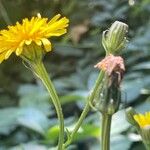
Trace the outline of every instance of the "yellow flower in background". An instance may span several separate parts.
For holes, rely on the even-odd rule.
[[[146,112],[145,114],[140,114],[134,115],[134,118],[137,123],[138,123],[141,128],[150,127],[150,112]]]
[[[44,49],[46,53],[47,52],[51,51],[51,42],[47,39],[53,36],[60,36],[66,33],[67,32],[66,28],[68,25],[69,21],[66,17],[60,18],[62,16],[59,14],[55,16],[50,20],[47,19],[49,18],[41,18],[40,14],[38,14],[37,17],[32,17],[30,20],[26,18],[24,19],[23,19],[22,23],[17,22],[15,26],[8,26],[8,29],[0,31],[0,63],[4,60],[8,59],[10,55],[14,52],[15,52],[17,56],[24,55],[26,49],[28,49],[28,53],[25,53],[30,55],[30,47],[32,50],[32,46],[30,45],[35,45]],[[40,48],[36,48],[38,52],[39,49]]]

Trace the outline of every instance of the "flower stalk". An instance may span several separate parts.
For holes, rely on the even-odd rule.
[[[64,147],[67,147],[73,140],[84,119],[90,110],[91,106],[93,107],[94,99],[98,97],[100,97],[96,95],[100,95],[103,89],[103,83],[106,81],[102,81],[109,76],[111,81],[109,84],[114,83],[114,79],[116,85],[113,84],[110,91],[108,90],[105,94],[106,98],[102,103],[104,104],[102,109],[104,109],[101,111],[95,104],[94,108],[98,109],[97,110],[102,112],[102,145],[102,150],[109,150],[110,136],[111,119],[113,114],[119,109],[120,101],[120,96],[119,87],[122,77],[125,68],[124,67],[123,59],[120,57],[115,57],[111,54],[117,53],[125,46],[126,40],[127,25],[124,23],[118,21],[113,24],[108,32],[110,34],[107,34],[103,33],[103,36],[102,43],[104,47],[106,52],[106,57],[111,57],[107,60],[111,59],[108,63],[104,64],[102,68],[101,67],[101,63],[94,66],[101,69],[100,73],[97,79],[94,87],[92,91],[88,97],[87,100],[86,104],[79,118],[78,122],[77,122],[73,131],[68,137],[67,141],[64,145]],[[115,87],[115,91],[113,92],[113,86],[116,86]],[[113,101],[111,101],[111,97],[114,97]],[[107,92],[109,91],[109,95]],[[100,104],[99,101],[98,104]],[[115,71],[115,76],[114,74]]]
[[[61,17],[60,13],[56,15],[51,19],[46,18],[42,18],[40,14],[37,14],[37,17],[33,17],[30,19],[27,18],[23,19],[21,23],[17,22],[14,26],[9,26],[5,29],[0,31],[0,63],[9,58],[12,53],[14,53],[18,56],[22,58],[29,66],[30,68],[42,81],[49,93],[55,108],[59,121],[59,125],[60,129],[58,145],[58,150],[62,150],[63,148],[64,136],[64,120],[61,105],[58,96],[54,87],[43,64],[42,59],[46,52],[50,52],[52,49],[52,45],[50,41],[48,40],[53,36],[60,36],[66,33],[69,21],[66,17]]]
[[[104,150],[109,150],[110,148],[110,138],[111,122],[113,114],[118,111],[120,104],[121,97],[120,88],[120,84],[123,76],[123,72],[125,71],[124,63],[123,59],[119,56],[108,55],[100,62],[96,65],[94,66],[97,67],[105,72],[105,77],[104,77],[102,86],[99,92],[99,98],[97,95],[97,98],[95,102],[95,108],[99,111],[101,112],[102,116],[101,135],[101,149]]]
[[[110,150],[110,135],[111,125],[112,115],[107,114],[103,114],[102,117],[102,121],[101,136],[101,150]]]
[[[99,75],[96,81],[93,89],[89,96],[88,96],[86,104],[80,116],[78,121],[77,122],[73,131],[70,136],[70,137],[66,142],[64,145],[64,147],[66,147],[73,141],[75,136],[81,125],[86,116],[90,110],[91,107],[90,104],[91,103],[93,102],[95,95],[98,89],[100,84],[101,84],[105,74],[103,71],[100,71]]]
[[[53,103],[56,110],[57,115],[59,120],[60,133],[59,134],[58,149],[58,150],[62,150],[63,149],[64,137],[64,119],[61,106],[57,93],[51,80],[49,77],[49,76],[45,68],[43,63],[41,62],[43,61],[39,61],[35,63],[30,64],[32,65],[31,66],[36,75],[39,77],[45,86],[49,93]]]

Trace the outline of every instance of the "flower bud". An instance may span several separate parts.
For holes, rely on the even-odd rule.
[[[113,83],[110,85],[109,86],[109,81],[106,81],[105,79],[105,83],[103,84],[105,84],[102,89],[100,95],[99,100],[98,98],[95,102],[95,108],[100,111],[100,112],[105,114],[112,115],[116,112],[118,111],[121,99],[121,93],[120,88]],[[106,80],[109,80],[109,76],[108,79]]]
[[[127,41],[126,36],[127,31],[128,33],[128,25],[124,23],[119,21],[115,21],[111,26],[110,29],[103,32],[102,41],[103,47],[104,47],[107,54],[113,54],[117,53],[122,49],[124,48]]]
[[[129,122],[130,123],[135,127],[136,127],[137,130],[140,135],[141,135],[142,139],[143,142],[147,150],[150,150],[150,112],[146,112],[145,114],[137,114],[131,107],[126,110],[126,115],[127,119]]]
[[[136,111],[131,107],[130,107],[126,109],[126,113],[124,114],[126,114],[126,118],[128,122],[134,126],[138,126],[136,120],[135,122],[134,116],[136,113]]]

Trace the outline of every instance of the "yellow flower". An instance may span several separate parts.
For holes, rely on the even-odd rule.
[[[140,114],[134,115],[134,118],[137,123],[138,123],[141,128],[150,127],[150,112],[146,112],[145,114]]]
[[[55,16],[50,20],[47,19],[49,18],[41,18],[40,14],[38,14],[37,17],[32,17],[30,20],[26,18],[24,19],[23,19],[22,23],[17,22],[15,26],[8,26],[8,29],[0,31],[0,63],[4,60],[8,59],[10,55],[14,52],[15,52],[17,56],[24,55],[25,51],[29,46],[29,48],[33,47],[30,45],[35,45],[44,49],[46,53],[47,52],[51,51],[51,42],[47,39],[53,36],[60,36],[66,33],[67,32],[66,28],[68,25],[69,21],[66,17],[60,18],[62,16],[59,14]],[[29,55],[29,50],[28,53]]]

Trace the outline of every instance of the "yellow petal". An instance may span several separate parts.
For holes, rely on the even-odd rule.
[[[41,40],[35,40],[35,43],[39,46],[43,45],[42,44]]]
[[[33,40],[26,40],[25,43],[26,45],[30,45],[32,41]]]
[[[16,55],[18,56],[22,53],[23,47],[18,47],[16,50]]]
[[[46,33],[46,37],[56,36],[60,36],[66,33],[68,31],[65,29],[61,29],[63,30],[54,31],[56,32],[51,32],[47,34]]]
[[[149,126],[150,124],[149,112],[145,113],[144,115],[142,114],[140,114],[134,115],[135,122],[136,121],[142,129],[144,127],[146,126]]]
[[[58,20],[61,16],[62,15],[58,14],[54,16],[48,23],[49,25],[53,23]]]
[[[40,18],[41,18],[41,14],[39,13],[37,13],[37,17]]]
[[[41,39],[43,44],[46,51],[47,52],[51,51],[51,43],[48,39],[44,38]]]
[[[0,63],[2,63],[5,58],[5,53],[1,53],[3,54],[0,54]]]
[[[42,18],[39,13],[37,16],[38,17],[33,17],[30,19],[25,18],[21,23],[17,22],[16,25],[12,26],[7,26],[9,27],[5,30],[1,30],[0,33],[0,62],[4,61],[3,60],[8,58],[12,53],[13,52],[15,52],[17,56],[21,55],[24,50],[25,46],[26,46],[30,49],[30,44],[31,46],[33,41],[34,43],[32,44],[36,44],[39,48],[43,48],[43,46],[46,52],[52,51],[51,50],[51,43],[48,39],[49,37],[54,36],[59,36],[67,32],[66,28],[68,25],[69,20],[67,18],[63,17],[62,19],[60,14],[59,14],[55,16],[49,21],[48,22],[48,18]],[[29,55],[30,57],[30,52],[32,56],[32,52],[29,50]]]
[[[5,55],[5,59],[8,59],[11,54],[12,54],[13,50],[8,50]]]

